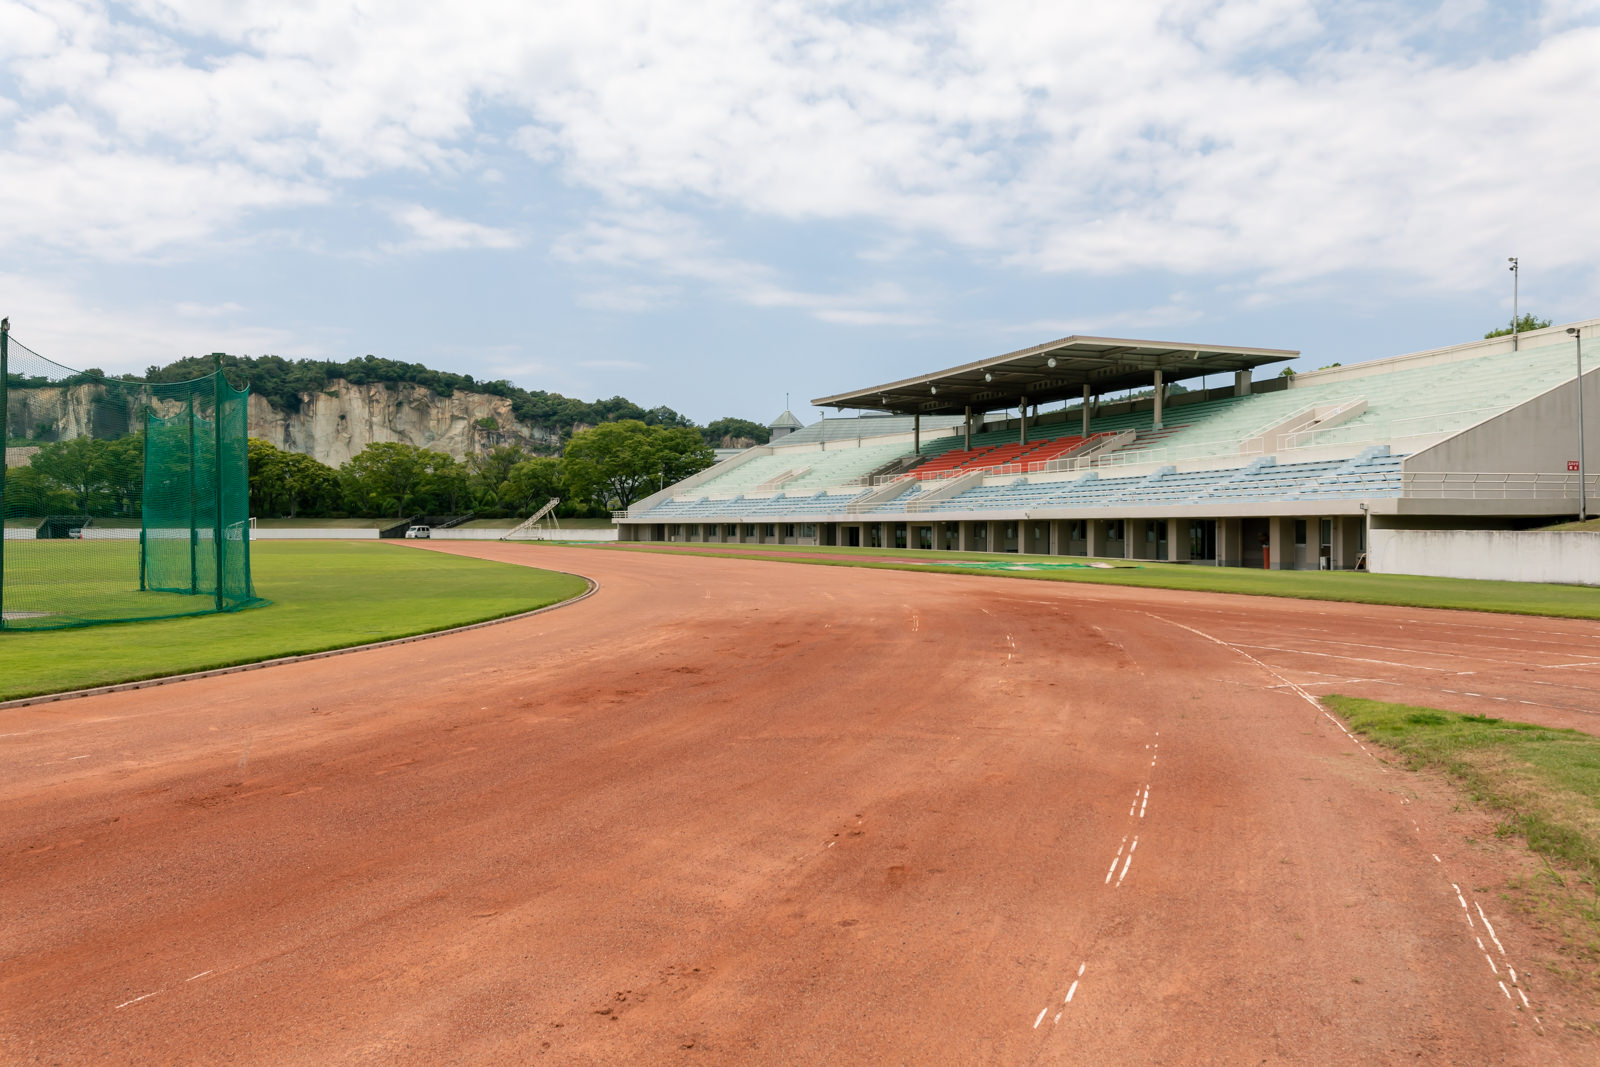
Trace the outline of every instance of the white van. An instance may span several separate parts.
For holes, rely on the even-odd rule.
[[[410,526],[404,535],[408,539],[431,539],[431,527],[424,525]]]

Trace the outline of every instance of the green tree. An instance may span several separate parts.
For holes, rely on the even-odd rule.
[[[1536,318],[1532,313],[1524,313],[1516,322],[1515,332],[1510,325],[1499,327],[1484,334],[1485,339],[1510,335],[1514,332],[1519,333],[1524,333],[1552,326],[1551,320]]]
[[[712,447],[737,447],[731,444],[724,445],[725,441],[747,440],[759,445],[770,443],[770,428],[749,420],[732,417],[725,417],[711,422],[701,432],[706,443]]]
[[[437,460],[442,454],[396,442],[372,443],[340,469],[340,478],[353,513],[367,515],[384,514],[392,511],[397,518],[406,516],[407,510],[422,505],[428,478]]]
[[[286,454],[268,441],[256,438],[248,438],[247,453],[250,509],[253,516],[273,517],[281,513],[289,496],[284,462]]]
[[[563,481],[563,464],[561,460],[545,457],[530,457],[511,468],[499,489],[498,496],[502,505],[520,514],[528,514],[562,491]]]
[[[92,497],[107,487],[114,473],[106,443],[89,437],[77,437],[43,446],[31,457],[30,464],[43,478],[70,493],[77,513],[89,515]]]
[[[469,458],[467,462],[471,477],[469,496],[477,510],[488,511],[510,506],[501,499],[500,490],[514,467],[530,457],[522,448],[512,445],[501,445]]]
[[[715,456],[695,429],[684,427],[648,426],[639,420],[626,420],[601,425],[576,434],[569,443],[563,457],[566,480],[576,496],[600,505],[624,508],[658,488],[677,481],[710,466]]]
[[[437,458],[431,461],[426,488],[436,507],[448,514],[458,514],[469,497],[470,477],[469,467],[446,454],[437,454]]]

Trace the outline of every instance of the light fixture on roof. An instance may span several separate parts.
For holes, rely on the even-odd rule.
[[[1056,358],[1052,356],[1047,359],[1047,367],[1053,369],[1057,366],[1057,362]]]
[[[936,385],[930,385],[930,395],[937,395],[938,390]]]
[[[993,379],[993,375],[989,372],[985,372],[984,377],[984,381],[987,383],[992,383]]]

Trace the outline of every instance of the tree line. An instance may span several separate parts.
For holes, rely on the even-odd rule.
[[[484,518],[528,515],[556,496],[562,500],[560,515],[606,515],[711,465],[715,456],[696,427],[650,425],[640,420],[620,420],[575,433],[560,457],[533,455],[519,447],[505,444],[460,462],[448,454],[400,443],[373,443],[337,470],[305,454],[282,450],[267,441],[251,438],[248,443],[250,509],[255,517],[403,517],[414,514],[470,514]],[[110,440],[82,437],[39,445],[27,464],[9,470],[5,486],[6,510],[14,515],[132,516],[140,510],[144,470],[143,431]]]

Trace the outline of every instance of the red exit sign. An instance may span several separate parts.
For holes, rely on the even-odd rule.
[[[1570,472],[1578,472],[1581,468],[1580,462],[1576,460],[1569,460],[1567,463],[1567,470]]]

